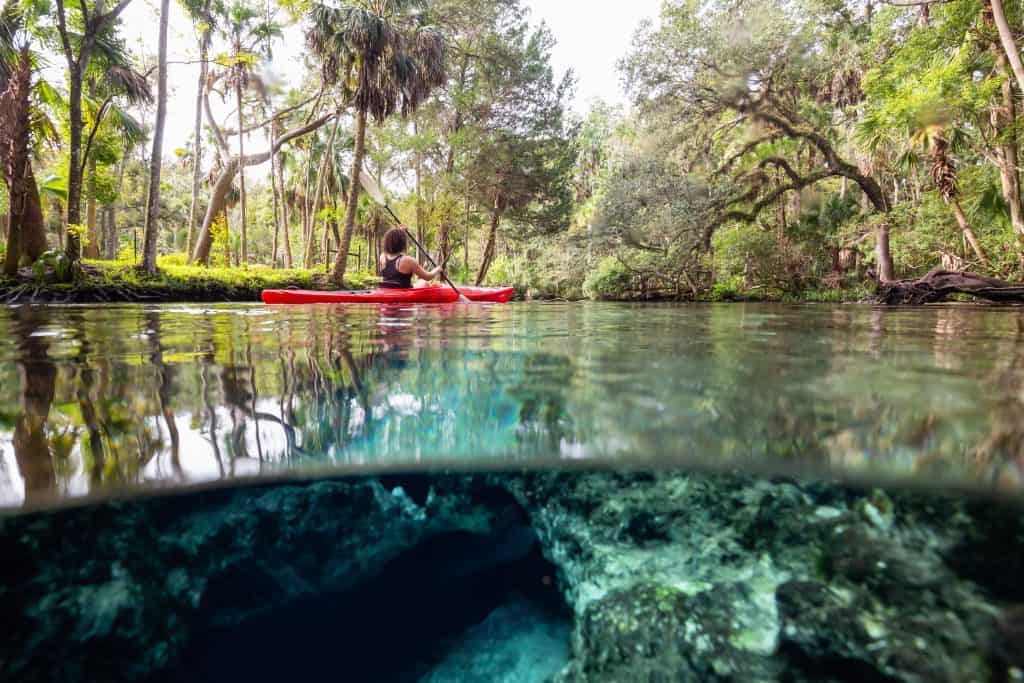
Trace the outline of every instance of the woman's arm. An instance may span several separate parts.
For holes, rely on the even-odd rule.
[[[439,267],[428,271],[422,267],[416,259],[406,256],[408,257],[403,258],[400,266],[408,263],[412,264],[412,270],[406,273],[407,274],[411,273],[426,281],[432,281],[436,279],[440,276],[442,269]]]

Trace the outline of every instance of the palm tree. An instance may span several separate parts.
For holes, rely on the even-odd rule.
[[[370,115],[379,125],[397,111],[405,116],[415,111],[434,89],[446,82],[446,42],[438,31],[423,25],[416,0],[357,0],[339,8],[316,3],[310,13],[311,27],[307,34],[308,43],[320,60],[325,83],[340,85],[346,98],[350,99],[355,109],[354,151],[343,233],[334,265],[333,280],[343,286],[349,250],[354,229],[359,193],[359,175],[363,162],[367,119]]]
[[[237,108],[239,147],[239,157],[244,159],[244,113],[243,92],[248,89],[254,76],[253,71],[257,55],[257,49],[262,45],[268,52],[269,38],[280,33],[280,26],[260,14],[257,10],[244,4],[244,0],[237,0],[225,9],[219,31],[229,43],[230,51],[227,60],[229,65],[225,74],[227,86],[234,90]],[[241,222],[240,226],[241,236],[240,248],[242,265],[248,262],[247,239],[245,172],[244,166],[240,170]]]
[[[4,275],[11,276],[16,274],[21,254],[21,231],[20,218],[24,211],[28,193],[26,168],[30,165],[29,157],[30,117],[31,61],[28,49],[24,48],[21,52],[16,66],[8,79],[8,86],[0,94],[0,160],[8,186],[9,197],[7,254],[4,265]]]
[[[117,19],[132,0],[121,0],[111,9],[104,11],[106,3],[98,3],[91,11],[85,2],[70,6],[79,12],[78,23],[84,30],[77,32],[73,23],[70,30],[64,0],[56,0],[56,21],[61,48],[68,67],[69,87],[69,137],[68,196],[66,221],[68,225],[79,225],[81,221],[81,202],[83,171],[82,150],[84,125],[83,110],[83,86],[86,71],[94,54],[115,36]],[[65,249],[67,257],[72,264],[77,264],[81,255],[79,231],[67,230]]]
[[[919,126],[913,133],[911,138],[912,144],[928,152],[931,163],[930,177],[933,183],[940,193],[947,205],[951,207],[958,225],[969,245],[984,266],[989,267],[990,262],[972,229],[960,204],[955,165],[949,153],[951,145],[946,127],[939,123],[930,123]],[[953,135],[958,136],[960,131],[954,130]]]
[[[16,0],[8,0],[0,9],[0,95],[4,100],[0,108],[0,175],[8,187],[10,202],[8,220],[8,241],[6,255],[6,269],[9,274],[15,272],[22,257],[34,260],[47,249],[41,199],[32,167],[31,156],[44,141],[56,144],[60,135],[47,113],[54,108],[63,108],[62,99],[46,81],[32,75],[37,72],[38,57],[33,50],[36,41],[34,17],[29,13],[33,7]]]

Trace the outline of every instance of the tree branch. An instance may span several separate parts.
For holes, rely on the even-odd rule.
[[[888,202],[882,189],[874,179],[862,173],[853,165],[840,158],[828,140],[822,135],[812,130],[805,129],[780,116],[766,112],[757,110],[750,113],[752,116],[774,126],[790,137],[807,140],[821,152],[826,161],[826,167],[831,171],[822,177],[835,176],[846,177],[856,182],[870,199],[876,210],[886,213],[889,209]]]
[[[215,140],[219,148],[226,153],[231,153],[223,134],[213,115],[209,100],[209,90],[203,93],[203,101],[206,114],[209,124],[214,133]]]
[[[259,123],[253,124],[243,129],[243,133],[247,133],[259,130],[290,113],[305,106],[318,97],[314,95],[300,103],[275,112],[272,116]],[[229,129],[225,129],[221,133],[229,138],[238,134],[237,130]]]
[[[121,0],[113,9],[108,12],[97,17],[95,21],[96,32],[99,33],[117,18],[130,3],[133,0]]]
[[[713,172],[713,176],[719,175],[730,169],[737,161],[752,151],[758,146],[763,143],[773,142],[782,138],[781,134],[775,133],[770,135],[761,137],[750,142],[745,145],[738,151],[727,159],[720,167]]]
[[[57,8],[57,22],[58,30],[65,55],[70,67],[73,68],[75,61],[66,26],[66,20],[64,4],[63,0],[56,0]]]
[[[754,222],[762,211],[787,192],[796,190],[800,190],[824,179],[838,174],[828,170],[821,170],[807,176],[796,176],[792,182],[778,187],[757,201],[749,212],[734,210],[726,211],[723,215],[724,220],[736,220],[749,223]],[[727,205],[732,205],[748,199],[748,194],[730,201]]]
[[[102,103],[95,118],[85,146],[82,155],[80,167],[80,172],[84,173],[90,151],[96,134],[108,107],[110,105],[113,96],[108,96]]]

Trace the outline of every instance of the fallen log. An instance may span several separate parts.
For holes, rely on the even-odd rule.
[[[919,305],[945,301],[950,294],[960,293],[994,302],[1009,303],[1024,303],[1024,283],[1013,283],[968,272],[951,271],[936,267],[921,278],[883,282],[879,284],[876,299],[877,303],[893,305]]]

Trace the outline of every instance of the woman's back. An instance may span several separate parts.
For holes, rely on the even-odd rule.
[[[399,264],[404,256],[403,254],[389,258],[387,254],[382,254],[383,266],[381,270],[382,280],[380,288],[411,288],[413,273],[404,273],[399,270]]]

